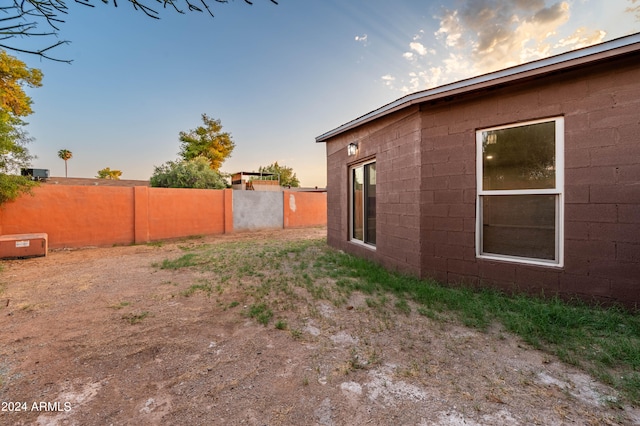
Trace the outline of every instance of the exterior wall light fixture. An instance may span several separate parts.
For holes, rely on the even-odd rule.
[[[347,146],[347,150],[348,156],[352,156],[356,155],[358,148],[358,144],[354,142],[352,142]]]

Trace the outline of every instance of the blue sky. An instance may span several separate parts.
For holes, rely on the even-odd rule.
[[[640,0],[446,0],[280,0],[277,6],[266,0],[255,0],[252,7],[239,0],[223,4],[210,1],[215,18],[199,13],[178,14],[161,9],[160,20],[149,19],[122,0],[116,8],[97,1],[95,9],[69,2],[69,13],[58,37],[72,42],[53,51],[56,57],[74,60],[71,65],[43,60],[24,54],[15,55],[44,73],[43,87],[29,90],[35,113],[27,118],[29,134],[36,139],[29,148],[37,157],[32,166],[50,169],[52,176],[64,176],[64,162],[56,157],[60,148],[74,152],[69,164],[69,177],[94,177],[104,166],[123,171],[122,179],[148,179],[157,165],[176,159],[179,148],[178,133],[200,126],[202,112],[219,119],[237,144],[233,154],[220,169],[225,172],[251,171],[275,161],[293,168],[303,186],[326,186],[325,145],[315,143],[315,137],[406,94],[630,34],[640,32]],[[26,46],[35,40],[16,40]]]

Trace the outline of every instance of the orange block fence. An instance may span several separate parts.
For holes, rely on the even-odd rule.
[[[199,235],[223,234],[234,232],[234,191],[230,189],[218,190],[156,188],[142,186],[130,187],[46,185],[34,188],[33,195],[26,195],[13,202],[0,206],[0,235],[46,233],[50,248],[139,244],[159,240]],[[326,225],[326,193],[311,193],[282,191],[281,211],[282,221],[272,221],[270,227],[288,228]],[[245,225],[235,231],[255,229]]]

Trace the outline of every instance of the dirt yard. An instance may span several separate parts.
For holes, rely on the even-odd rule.
[[[325,236],[324,228],[230,235],[152,245],[51,251],[48,257],[2,262],[0,297],[0,425],[491,425],[566,425],[640,424],[640,410],[615,407],[616,393],[582,372],[530,348],[498,328],[484,333],[460,326],[451,321],[435,321],[424,316],[371,308],[363,294],[352,293],[346,303],[337,305],[299,289],[285,301],[266,327],[247,314],[251,300],[250,276],[239,280],[202,268],[160,269],[157,263],[184,255],[186,245],[214,245],[238,242],[316,239]],[[204,280],[215,283],[214,292],[186,291]]]

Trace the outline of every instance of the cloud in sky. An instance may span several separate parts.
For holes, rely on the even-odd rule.
[[[387,75],[382,76],[381,79],[384,85],[391,87],[392,87],[393,84],[395,80],[395,77],[392,76],[387,74]]]
[[[457,9],[452,11],[447,11],[444,17],[441,18],[440,27],[435,34],[436,37],[444,38],[446,46],[451,47],[464,47],[464,39],[462,38],[464,30],[459,18]]]
[[[640,5],[636,5],[637,2],[639,2],[639,0],[629,0],[632,4],[633,6],[628,7],[626,10],[628,12],[634,13],[636,16],[637,20],[639,20],[640,22]]]
[[[560,1],[547,7],[542,0],[529,1],[519,0],[482,0],[480,1],[469,1],[460,10],[446,10],[441,19],[441,25],[436,33],[437,37],[444,38],[447,46],[454,48],[465,49],[473,61],[474,67],[480,74],[515,65],[549,55],[548,39],[555,34],[559,28],[570,19],[570,3]]]
[[[367,45],[367,41],[368,37],[367,34],[365,34],[361,36],[356,35],[355,37],[355,41],[358,42],[362,43],[363,45]]]
[[[409,44],[409,46],[411,50],[416,52],[417,53],[421,56],[425,56],[428,52],[428,50],[422,43],[414,41]]]
[[[415,61],[419,57],[423,57],[429,54],[433,55],[437,52],[433,49],[429,49],[421,43],[417,41],[412,41],[409,45],[410,51],[405,52],[402,56],[406,59],[410,61]],[[413,40],[418,40],[415,36]]]
[[[560,48],[568,46],[574,49],[576,49],[589,46],[594,44],[601,43],[606,35],[606,32],[602,30],[589,31],[586,27],[580,27],[570,36],[559,40],[554,46],[554,48]]]
[[[542,0],[462,0],[457,8],[445,9],[435,18],[438,24],[437,30],[432,32],[431,45],[425,43],[424,29],[407,41],[408,50],[401,55],[412,66],[405,77],[397,76],[392,85],[387,79],[387,85],[405,93],[430,88],[450,82],[510,67],[565,51],[584,47],[602,42],[607,34],[603,29],[580,27],[573,34],[561,38],[559,34],[571,17],[572,3],[562,0],[553,2]]]

